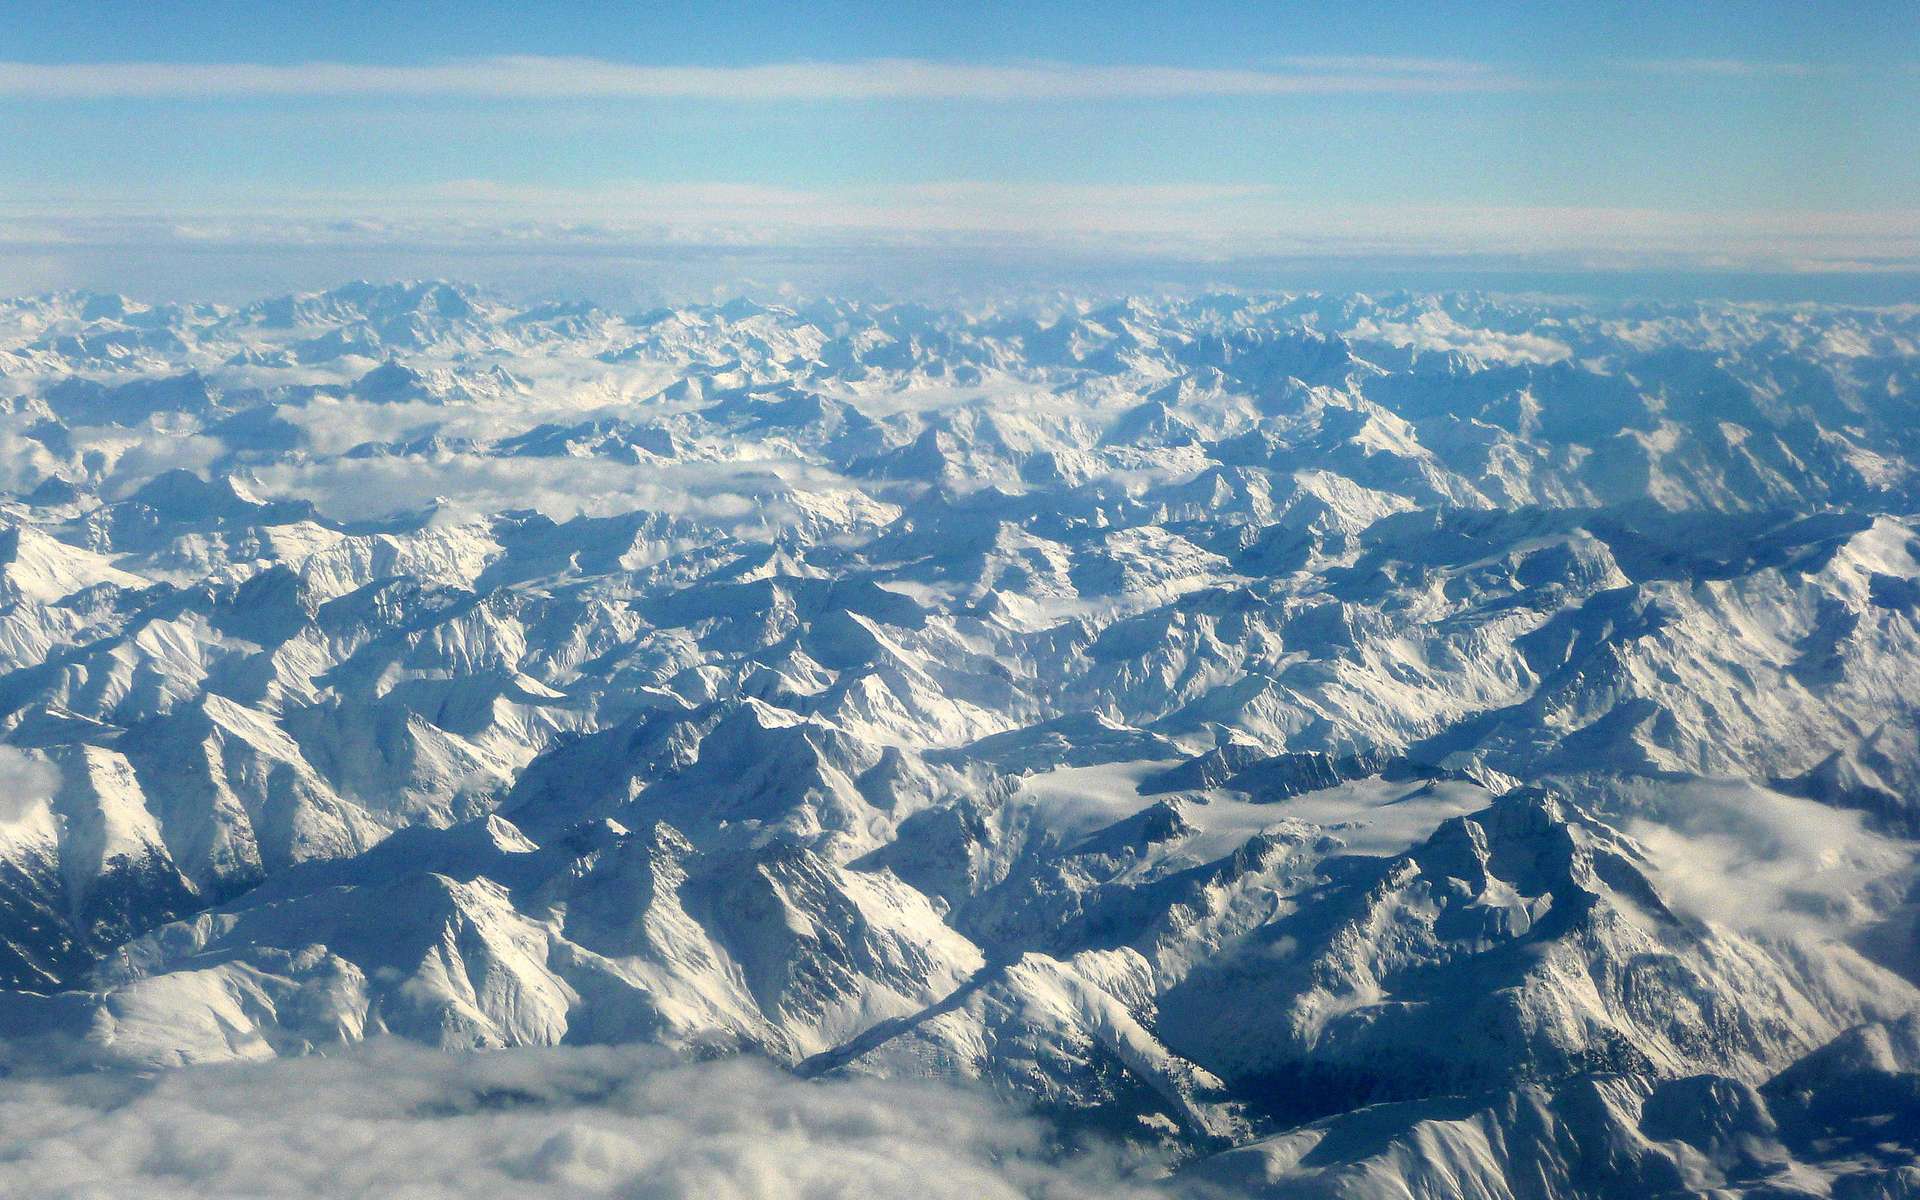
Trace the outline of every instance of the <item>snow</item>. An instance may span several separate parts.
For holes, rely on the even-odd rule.
[[[810,1076],[955,1077],[1147,1152],[1205,1160],[1191,1173],[1257,1194],[1492,1195],[1537,1175],[1543,1197],[1759,1186],[1876,1187],[1898,1163],[1837,1158],[1826,1109],[1862,1086],[1819,1047],[1870,1045],[1875,1078],[1912,1075],[1896,1050],[1920,998],[1912,936],[1920,757],[1911,681],[1920,658],[1920,472],[1911,437],[1918,309],[1571,303],[1469,296],[1176,295],[924,308],[844,301],[681,306],[645,314],[511,303],[451,284],[355,285],[243,307],[153,306],[72,294],[0,303],[0,485],[0,1001],[99,1061],[147,1069],[331,1054],[382,1036],[459,1049],[643,1042],[689,1058],[749,1052]]]

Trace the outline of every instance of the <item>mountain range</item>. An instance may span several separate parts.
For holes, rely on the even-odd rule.
[[[71,1065],[140,1071],[319,1054],[390,1036],[447,1050],[642,1043],[687,1060],[750,1054],[804,1078],[966,1081],[1081,1134],[1178,1164],[1159,1185],[1182,1193],[1322,1197],[1920,1196],[1920,481],[1920,307],[1582,302],[1475,295],[1174,294],[927,306],[816,299],[612,312],[586,302],[514,303],[453,283],[358,284],[234,308],[65,292],[0,304],[0,1038]]]

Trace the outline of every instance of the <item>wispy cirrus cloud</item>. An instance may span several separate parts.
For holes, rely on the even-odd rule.
[[[1301,70],[1375,72],[1393,74],[1454,74],[1483,73],[1490,69],[1486,64],[1455,58],[1414,57],[1378,55],[1295,55],[1278,58],[1279,65]]]
[[[502,56],[419,65],[207,63],[0,63],[0,97],[43,99],[415,96],[534,99],[695,99],[712,101],[1146,99],[1187,97],[1491,91],[1524,87],[1526,82],[1472,61],[1371,56],[1297,57],[1281,60],[1280,69],[1199,68],[1144,65],[1107,66],[1047,62],[1010,64],[954,63],[902,58],[717,67],[634,64],[591,58]]]
[[[1695,57],[1691,58],[1625,60],[1621,65],[1636,72],[1678,77],[1709,78],[1793,78],[1812,76],[1817,71],[1810,64],[1788,61],[1763,61],[1739,59]]]
[[[81,62],[51,63],[0,61],[0,99],[200,99],[299,97],[451,97],[481,99],[673,99],[742,102],[793,101],[950,100],[990,101],[1171,99],[1185,97],[1274,97],[1297,95],[1468,93],[1531,90],[1552,85],[1550,80],[1467,59],[1357,54],[1281,56],[1252,67],[1193,67],[1143,64],[1103,65],[1047,61],[992,63],[893,58],[722,66],[659,65],[594,58],[508,55],[400,65],[316,61],[304,63]],[[1796,78],[1820,73],[1810,63],[1715,57],[1616,59],[1611,67],[1632,74],[1701,79]]]

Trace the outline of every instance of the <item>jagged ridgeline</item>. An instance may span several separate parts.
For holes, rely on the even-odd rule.
[[[1920,1195],[1920,958],[1914,894],[1920,814],[1920,310],[1698,304],[1595,306],[1463,296],[1204,296],[964,310],[819,301],[612,313],[581,302],[518,306],[438,283],[352,286],[235,309],[66,294],[0,303],[0,1036],[77,1061],[150,1067],[320,1053],[386,1034],[446,1048],[647,1042],[690,1057],[751,1052],[806,1076],[970,1079],[1062,1123],[1184,1159],[1171,1186],[1318,1196]]]

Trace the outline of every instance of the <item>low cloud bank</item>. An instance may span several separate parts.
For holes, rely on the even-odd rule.
[[[0,1095],[0,1195],[55,1197],[365,1197],[451,1198],[620,1196],[656,1200],[830,1200],[878,1197],[1144,1200],[1163,1194],[1127,1176],[1119,1159],[1095,1149],[1062,1154],[1045,1125],[1010,1111],[980,1092],[941,1085],[859,1081],[805,1082],[748,1060],[685,1064],[643,1048],[561,1048],[449,1054],[388,1042],[333,1057],[185,1069],[147,1078],[111,1074],[13,1079]]]
[[[1664,788],[1647,815],[1626,822],[1626,830],[1646,848],[1656,868],[1658,885],[1671,906],[1688,915],[1748,934],[1847,940],[1900,906],[1911,885],[1910,852],[1900,841],[1871,831],[1860,814],[1789,796],[1747,782],[1699,780]]]

